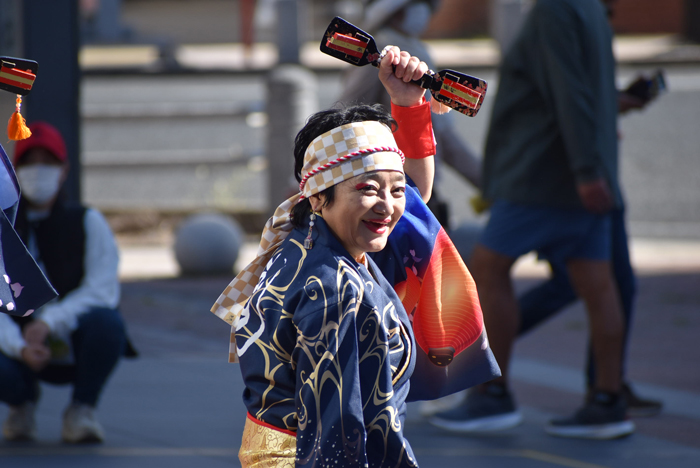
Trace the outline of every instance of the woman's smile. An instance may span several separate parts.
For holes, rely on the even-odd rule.
[[[382,234],[386,233],[389,228],[391,221],[391,217],[377,220],[364,220],[363,222],[368,229],[373,232],[377,234]]]
[[[336,185],[334,200],[329,206],[322,206],[325,198],[320,194],[311,198],[312,206],[319,212],[334,235],[348,252],[356,259],[360,258],[367,252],[377,252],[385,248],[389,235],[405,210],[405,177],[402,172],[387,170],[379,170],[359,175]]]

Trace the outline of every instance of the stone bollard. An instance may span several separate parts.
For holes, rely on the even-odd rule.
[[[233,274],[233,268],[244,240],[244,232],[237,222],[226,215],[211,213],[193,215],[185,220],[177,230],[174,251],[177,262],[183,275],[192,275],[196,276],[222,274]]]

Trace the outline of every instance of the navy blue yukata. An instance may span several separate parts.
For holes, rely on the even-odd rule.
[[[415,366],[416,347],[408,316],[394,290],[368,255],[368,268],[354,260],[329,230],[320,215],[314,225],[314,247],[307,251],[303,246],[307,229],[294,229],[272,258],[238,322],[235,338],[242,374],[245,382],[244,403],[253,418],[283,430],[296,433],[296,466],[371,467],[416,467],[417,463],[409,444],[403,435],[409,380]]]

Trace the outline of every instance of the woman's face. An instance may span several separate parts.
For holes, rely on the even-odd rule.
[[[324,220],[336,237],[351,255],[358,261],[367,252],[377,252],[385,247],[389,235],[404,212],[405,206],[405,175],[400,172],[383,170],[366,173],[347,180],[335,186],[335,194],[333,202],[329,206],[321,207],[326,197],[322,194],[312,196],[310,201],[315,211],[320,212]]]

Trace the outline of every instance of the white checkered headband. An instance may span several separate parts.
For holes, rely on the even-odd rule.
[[[387,126],[377,121],[352,122],[335,128],[314,139],[307,149],[304,158],[300,188],[302,198],[307,198],[341,182],[364,173],[380,170],[403,172],[404,155],[398,148],[391,131]]]
[[[300,186],[300,192],[282,203],[265,225],[256,257],[251,263],[241,270],[221,294],[210,311],[233,326],[229,354],[229,362],[237,362],[237,352],[234,334],[248,298],[251,296],[267,264],[284,240],[292,230],[291,215],[292,208],[303,198],[307,198],[332,186],[363,173],[381,170],[387,170],[403,172],[404,155],[398,148],[390,129],[376,120],[346,124],[335,128],[314,139],[307,149],[302,170],[303,177]]]

